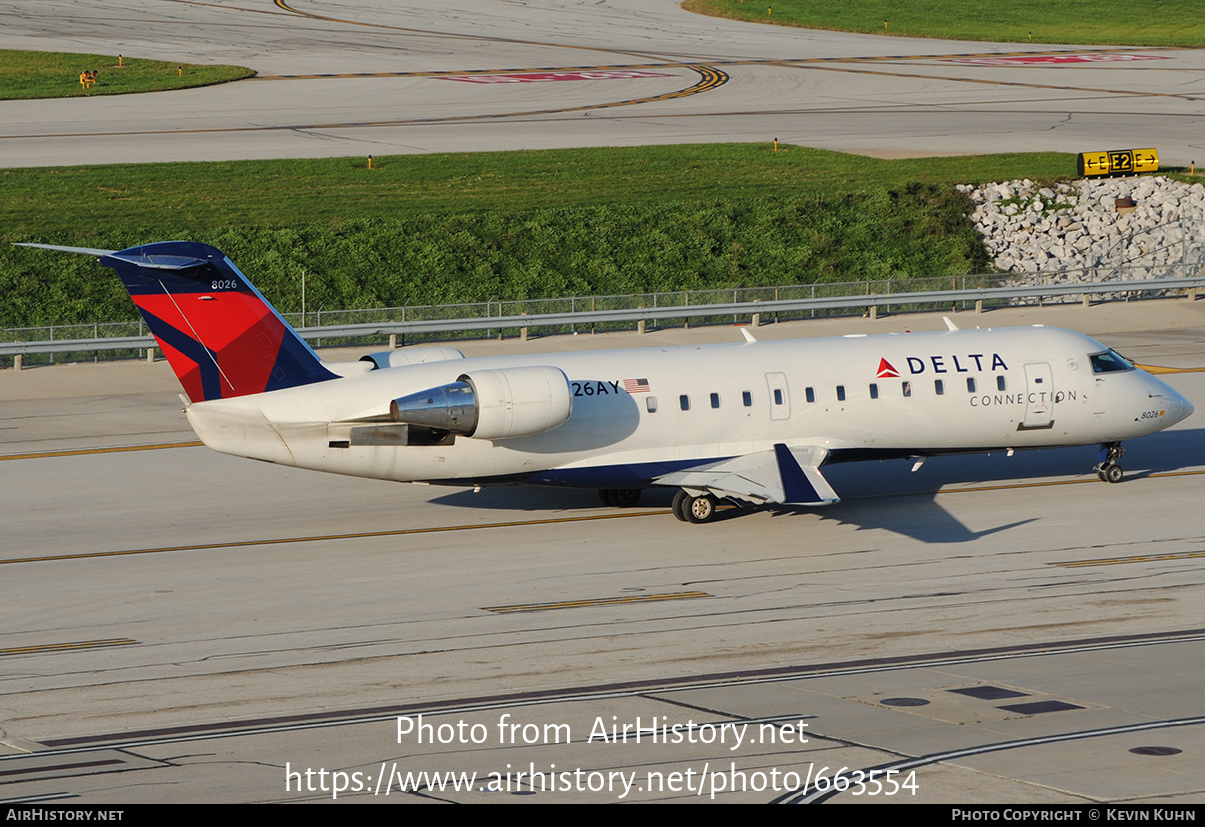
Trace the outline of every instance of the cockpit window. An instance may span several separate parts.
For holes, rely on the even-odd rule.
[[[1103,353],[1095,354],[1089,356],[1094,373],[1098,374],[1102,373],[1128,371],[1134,369],[1134,365],[1115,351],[1110,350]]]

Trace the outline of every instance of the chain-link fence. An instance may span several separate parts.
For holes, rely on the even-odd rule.
[[[642,294],[503,301],[469,304],[315,311],[284,316],[315,347],[396,345],[519,335],[524,328],[543,335],[631,330],[643,323],[645,330],[716,324],[748,323],[756,313],[761,324],[818,317],[864,315],[880,308],[896,313],[983,308],[1082,301],[1089,288],[1095,301],[1110,301],[1184,294],[1186,285],[1107,291],[1109,282],[1164,281],[1201,277],[1203,264],[1199,255],[1194,260],[1144,264],[1103,264],[1097,267],[1032,274],[1006,273],[874,280],[768,287],[678,291]],[[126,345],[116,340],[149,335],[141,321],[0,330],[0,364],[12,366],[18,342],[24,345],[23,364],[144,357],[150,342]],[[993,290],[1010,294],[975,298],[968,294]],[[904,297],[929,293],[912,303]],[[724,311],[709,312],[721,305]]]

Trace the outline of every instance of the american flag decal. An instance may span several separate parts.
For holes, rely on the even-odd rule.
[[[648,380],[644,378],[637,379],[623,379],[624,390],[630,394],[639,393],[648,393],[651,389]]]

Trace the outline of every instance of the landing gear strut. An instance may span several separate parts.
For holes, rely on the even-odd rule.
[[[1094,468],[1100,480],[1112,483],[1118,483],[1122,481],[1124,473],[1118,462],[1125,454],[1125,450],[1119,442],[1102,444],[1099,457],[1100,460]]]
[[[695,496],[681,489],[675,496],[673,502],[673,513],[679,520],[696,524],[708,522],[716,516],[717,499],[710,494]]]

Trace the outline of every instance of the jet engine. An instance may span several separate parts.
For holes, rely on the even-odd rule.
[[[439,346],[424,346],[422,347],[410,347],[375,353],[367,355],[361,357],[360,361],[372,363],[371,370],[466,358],[462,352],[454,348]]]
[[[568,421],[572,411],[572,397],[567,378],[560,369],[546,366],[533,366],[491,370],[483,370],[461,375],[455,382],[392,400],[389,413],[395,421],[482,439],[500,439],[526,436],[554,429]]]

